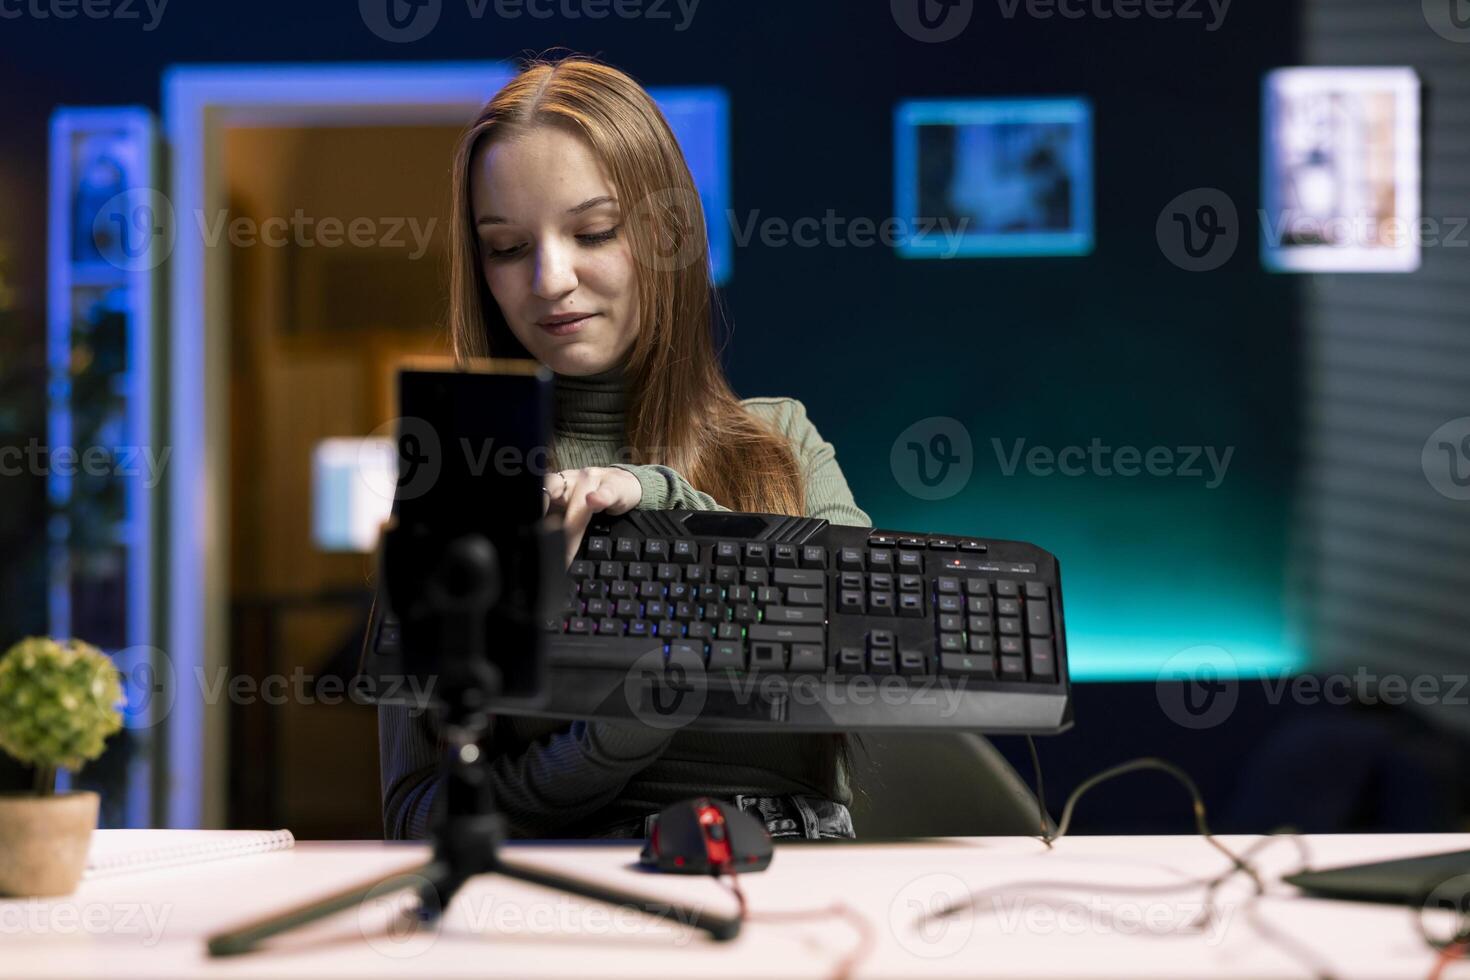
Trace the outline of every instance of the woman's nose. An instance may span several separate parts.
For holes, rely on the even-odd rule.
[[[572,255],[557,245],[550,244],[538,250],[533,286],[533,290],[538,297],[550,300],[564,295],[574,289],[578,283]]]

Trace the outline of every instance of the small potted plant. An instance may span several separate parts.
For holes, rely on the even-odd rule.
[[[91,835],[98,819],[99,799],[95,792],[84,791],[55,794],[55,776],[59,767],[74,771],[102,753],[106,739],[121,728],[123,694],[119,675],[111,660],[95,647],[80,641],[32,637],[19,641],[0,658],[0,750],[35,769],[34,792],[23,794],[0,794],[0,895],[47,896],[71,894],[84,871]]]

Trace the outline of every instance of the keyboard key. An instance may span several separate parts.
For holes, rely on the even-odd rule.
[[[803,569],[825,569],[827,563],[825,547],[809,545],[802,548],[800,562]],[[796,583],[781,583],[776,584],[798,584]]]
[[[915,575],[901,575],[898,580],[900,591],[907,592],[922,592],[924,587],[923,576]]]
[[[966,613],[973,614],[989,615],[992,611],[992,600],[984,597],[971,596],[966,601]]]
[[[868,541],[869,545],[875,547],[890,547],[895,546],[898,542],[897,536],[879,532],[875,532],[869,534]]]
[[[738,642],[716,642],[711,645],[708,666],[711,671],[722,670],[732,670],[738,672],[743,672],[747,669],[743,645]]]
[[[1056,665],[1055,654],[1051,639],[1031,639],[1029,646],[1029,660],[1030,672],[1034,680],[1056,680]]]
[[[697,604],[689,601],[680,601],[673,603],[673,618],[680,621],[689,622],[699,619],[699,608]]]
[[[874,571],[891,572],[895,569],[894,551],[886,549],[870,549],[867,558],[868,568]]]
[[[875,648],[869,652],[869,673],[876,674],[890,674],[894,672],[896,664],[896,658],[895,651],[891,648]]]
[[[660,641],[630,637],[604,637],[563,636],[551,638],[548,644],[548,660],[554,666],[605,668],[626,670],[642,663],[646,657],[654,651],[663,652],[663,645]]]
[[[727,566],[717,566],[713,568],[710,578],[714,582],[725,585],[732,585],[738,583],[740,578],[740,569],[736,566],[725,565]]]
[[[960,653],[964,651],[964,642],[962,634],[958,633],[944,633],[939,635],[939,648],[941,652],[948,653]]]
[[[761,606],[765,606],[775,604],[781,604],[782,600],[781,590],[775,587],[769,586],[760,586],[756,591],[756,600]]]
[[[1024,588],[1026,598],[1031,599],[1044,600],[1048,598],[1048,589],[1044,582],[1033,581],[1027,581]]]
[[[868,589],[876,591],[892,591],[894,587],[893,584],[893,575],[884,573],[873,573],[868,576]]]
[[[781,586],[824,587],[826,582],[825,573],[821,571],[788,569],[778,568],[773,570],[771,584]]]
[[[893,647],[895,644],[895,638],[894,633],[890,630],[870,630],[867,634],[867,642],[869,647]]]
[[[709,581],[711,577],[711,571],[709,566],[698,564],[692,564],[685,567],[684,580],[688,583],[697,584]]]
[[[669,561],[669,542],[662,539],[649,539],[644,541],[643,555],[644,560],[655,564]]]
[[[595,574],[595,566],[594,562],[586,560],[578,560],[572,562],[568,567],[568,578],[578,580],[590,578]]]
[[[747,638],[749,642],[764,641],[791,643],[825,644],[825,627],[820,627],[762,623],[756,623],[747,627]]]
[[[674,542],[671,554],[672,560],[677,563],[686,564],[698,563],[699,559],[699,546],[695,541],[681,539]]]
[[[609,560],[598,562],[597,577],[605,581],[619,579],[623,579],[623,562]]]
[[[615,610],[616,616],[625,619],[635,619],[640,617],[641,613],[641,604],[634,599],[616,599]]]
[[[825,623],[825,614],[823,609],[810,607],[772,606],[765,609],[763,621],[769,623],[816,624]]]
[[[940,595],[936,597],[936,611],[941,614],[946,613],[960,613],[962,610],[960,597],[951,595]]]
[[[798,552],[796,546],[788,544],[776,544],[772,550],[773,556],[773,563],[776,567],[789,568],[794,568],[798,566]]]
[[[838,570],[855,571],[862,571],[865,566],[863,551],[856,548],[842,548],[838,553]]]
[[[759,622],[758,612],[756,606],[752,603],[737,603],[732,606],[732,619],[737,622],[747,624]]]
[[[1027,621],[1027,631],[1031,636],[1044,637],[1050,636],[1052,631],[1051,616],[1049,608],[1045,602],[1037,601],[1028,601],[1026,605]]]
[[[765,670],[784,671],[786,667],[786,652],[784,644],[771,642],[756,642],[751,645],[749,668],[753,670]]]
[[[984,543],[974,539],[963,538],[958,541],[960,551],[978,553],[983,553],[988,551],[988,546]]]
[[[744,546],[744,555],[743,564],[748,566],[767,567],[771,564],[769,551],[766,542],[746,542]]]
[[[644,618],[652,620],[659,620],[667,618],[671,615],[672,611],[664,601],[660,600],[652,600],[644,603]]]
[[[898,612],[900,616],[907,617],[919,618],[924,616],[924,598],[921,593],[901,592],[898,596]]]
[[[900,674],[915,675],[928,673],[926,658],[921,651],[910,649],[900,649],[898,657],[898,670]]]
[[[668,583],[674,583],[679,581],[680,575],[679,566],[671,562],[664,561],[657,564],[655,573],[655,577],[658,581]]]
[[[605,597],[608,593],[608,587],[609,583],[597,580],[589,580],[582,583],[581,592],[581,596],[584,598]]]
[[[588,558],[594,561],[612,559],[612,541],[606,537],[590,537],[587,543],[586,553]]]
[[[860,590],[865,588],[865,581],[862,573],[856,572],[840,573],[839,579],[840,587],[844,589],[855,589]]]
[[[685,630],[685,636],[690,639],[712,639],[714,632],[714,624],[702,621],[691,621],[686,623]]]
[[[963,621],[960,615],[954,614],[943,614],[938,617],[938,627],[941,632],[960,632],[963,627]]]
[[[898,552],[898,568],[901,573],[922,574],[923,568],[922,554],[916,551],[902,550]]]
[[[968,652],[975,654],[993,655],[995,651],[995,639],[987,633],[985,634],[971,634],[968,638]]]
[[[790,653],[789,667],[792,672],[813,673],[822,673],[826,668],[824,652],[822,646],[802,644],[793,646]]]
[[[596,628],[597,635],[602,636],[621,636],[624,631],[624,624],[621,620],[614,618],[603,618],[598,621]]]
[[[664,593],[664,588],[662,583],[655,581],[642,581],[637,583],[637,596],[644,600],[661,598]],[[633,584],[630,580],[629,585]]]
[[[990,580],[976,577],[970,577],[965,580],[965,593],[969,596],[984,596],[988,597],[990,594]]]
[[[997,614],[1003,616],[1019,616],[1021,612],[1020,603],[1017,599],[1005,598],[997,600],[995,604]]]
[[[932,536],[928,538],[928,547],[932,550],[949,550],[951,551],[956,549],[956,541],[952,538],[941,536]]]
[[[1021,633],[1021,622],[1019,618],[1011,617],[1000,617],[998,620],[998,630],[1001,635],[1006,636],[1019,636]]]
[[[568,620],[567,627],[568,634],[580,634],[584,635],[592,633],[593,625],[591,621],[583,617],[573,617]]]
[[[958,579],[953,577],[942,576],[936,579],[936,586],[938,594],[951,595],[958,595],[960,592],[960,583]]]
[[[940,668],[944,673],[965,675],[991,679],[995,677],[994,657],[959,653],[941,653],[940,658]]]
[[[1017,582],[1010,580],[997,580],[995,584],[995,594],[999,597],[1005,597],[1014,598],[1019,596],[1019,588]]]
[[[668,582],[666,593],[669,599],[673,601],[681,601],[688,600],[691,595],[691,586],[683,582]]]
[[[647,581],[653,579],[652,567],[649,563],[640,561],[630,562],[627,566],[627,578],[632,581]]]
[[[812,606],[823,606],[825,601],[824,590],[811,588],[791,587],[785,591],[787,605]]]
[[[743,569],[743,576],[742,580],[745,584],[755,586],[764,586],[769,584],[770,578],[770,570],[763,567],[748,567]]]
[[[739,547],[735,542],[721,541],[714,546],[714,565],[736,566],[739,561]]]
[[[866,665],[866,657],[862,648],[848,646],[839,648],[836,667],[839,673],[864,673]]]
[[[684,635],[684,624],[671,620],[659,620],[656,624],[655,634],[662,639],[679,638]]]
[[[927,538],[909,535],[899,536],[897,542],[901,547],[910,548],[921,548],[925,547]]]
[[[588,618],[600,618],[609,615],[610,601],[603,598],[595,598],[587,600],[583,611]]]
[[[860,615],[865,612],[865,594],[859,590],[843,590],[839,593],[839,612],[847,614]]]
[[[728,622],[720,622],[714,624],[715,634],[715,638],[719,640],[739,640],[743,638],[743,627],[739,624]]]
[[[637,539],[619,537],[616,542],[613,558],[620,561],[635,561],[639,559],[640,553]]]
[[[1020,655],[1023,651],[1022,641],[1018,636],[1001,636],[999,642],[999,650],[1002,655]]]
[[[868,596],[868,610],[870,615],[877,615],[890,616],[895,614],[895,596],[893,592],[871,592]]]
[[[652,624],[640,619],[636,619],[628,622],[627,627],[627,635],[631,637],[648,637],[652,636],[653,632]]]
[[[737,585],[727,588],[725,598],[729,603],[738,603],[751,602],[754,598],[754,591],[752,587],[748,585]]]
[[[993,619],[989,616],[980,616],[972,615],[967,617],[967,628],[970,633],[990,634],[994,629]]]
[[[1026,680],[1024,659],[1018,655],[1001,655],[1000,660],[1000,674],[1002,679],[1009,680]]]

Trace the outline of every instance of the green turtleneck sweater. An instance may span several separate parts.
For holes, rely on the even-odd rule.
[[[573,722],[503,716],[496,719],[490,752],[496,799],[514,837],[584,837],[613,822],[658,811],[666,804],[693,796],[806,794],[848,804],[852,796],[838,764],[836,739],[827,735],[718,733],[656,730],[636,723]],[[628,445],[625,428],[626,391],[619,370],[588,377],[555,376],[554,467],[618,466],[638,477],[643,491],[638,509],[728,510],[667,466],[618,463],[619,452]],[[427,714],[412,718],[404,709],[381,707],[380,740],[385,828],[388,837],[425,837],[437,795],[438,737]],[[807,484],[806,515],[839,524],[872,526],[868,516],[857,507],[829,443],[822,438],[796,399],[767,397],[742,400],[744,408],[788,438],[802,464]]]

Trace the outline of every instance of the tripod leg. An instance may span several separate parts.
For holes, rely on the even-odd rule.
[[[322,898],[214,935],[208,941],[208,953],[216,958],[248,952],[259,942],[361,904],[368,899],[416,886],[425,878],[433,879],[437,870],[434,864],[419,864],[395,873],[352,886]]]
[[[509,877],[617,906],[627,906],[656,917],[667,917],[705,931],[715,940],[726,941],[736,938],[740,931],[740,919],[723,917],[685,906],[676,905],[574,877],[523,865],[498,861],[492,871]]]

